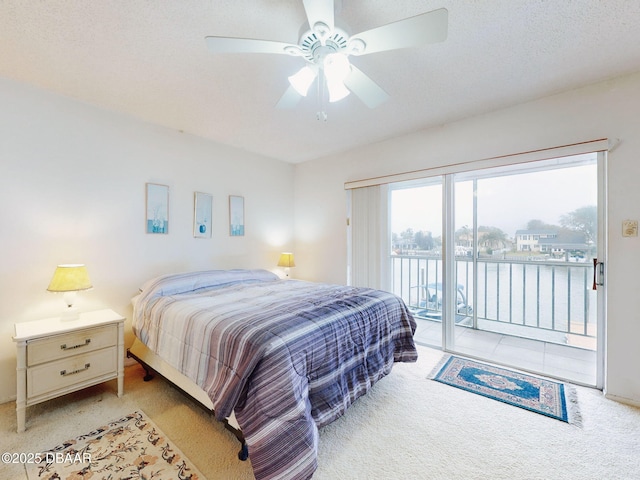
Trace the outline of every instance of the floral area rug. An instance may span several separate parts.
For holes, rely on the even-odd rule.
[[[152,480],[206,480],[203,476],[157,426],[140,410],[99,427],[88,433],[62,443],[36,456],[36,463],[26,463],[28,480],[79,480],[83,479],[102,480],[129,479]]]
[[[433,380],[490,398],[572,424],[580,425],[580,418],[575,390],[567,385],[547,379],[526,374],[455,356],[447,356],[434,371],[431,376]]]

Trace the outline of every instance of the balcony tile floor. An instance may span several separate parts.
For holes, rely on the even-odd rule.
[[[520,369],[570,382],[592,387],[596,385],[596,351],[554,343],[479,330],[461,326],[455,326],[455,353],[472,357],[514,368]],[[418,327],[415,336],[416,342],[425,345],[440,348],[441,344],[442,326],[440,322],[416,318]]]

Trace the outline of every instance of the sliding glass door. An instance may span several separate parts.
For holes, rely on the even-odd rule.
[[[594,259],[602,258],[603,247],[598,240],[604,238],[598,213],[603,211],[599,196],[598,154],[594,153],[460,173],[395,185],[390,188],[391,290],[403,297],[412,310],[418,322],[416,341],[467,355],[589,385],[600,386],[599,334],[602,330],[598,302],[598,291],[594,289]]]
[[[457,285],[468,293],[473,315],[466,319],[469,329],[459,329],[447,342],[451,350],[592,385],[597,383],[597,293],[593,288],[594,259],[598,250],[598,179],[597,154],[590,154],[458,174],[454,175],[456,265],[455,272]]]

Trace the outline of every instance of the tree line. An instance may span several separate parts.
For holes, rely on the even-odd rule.
[[[584,238],[586,244],[595,244],[597,236],[597,206],[584,206],[561,216],[559,220],[560,225],[549,224],[537,219],[532,219],[527,222],[524,229],[534,231],[549,231],[556,232],[559,236],[565,233],[580,233]],[[404,249],[431,250],[441,247],[443,239],[439,236],[435,238],[430,231],[419,231],[415,232],[411,227],[399,233],[392,233],[392,241],[395,247]],[[491,250],[508,247],[512,242],[511,237],[500,228],[491,226],[478,226],[478,244],[480,248]],[[463,226],[455,231],[455,244],[458,246],[471,248],[473,244],[473,229],[468,226]]]

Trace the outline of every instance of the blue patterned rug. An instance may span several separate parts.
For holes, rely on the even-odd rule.
[[[567,385],[547,379],[493,366],[488,364],[455,356],[446,356],[434,371],[430,378],[436,381],[478,394],[559,420],[569,423],[579,425],[580,421],[575,390]]]

